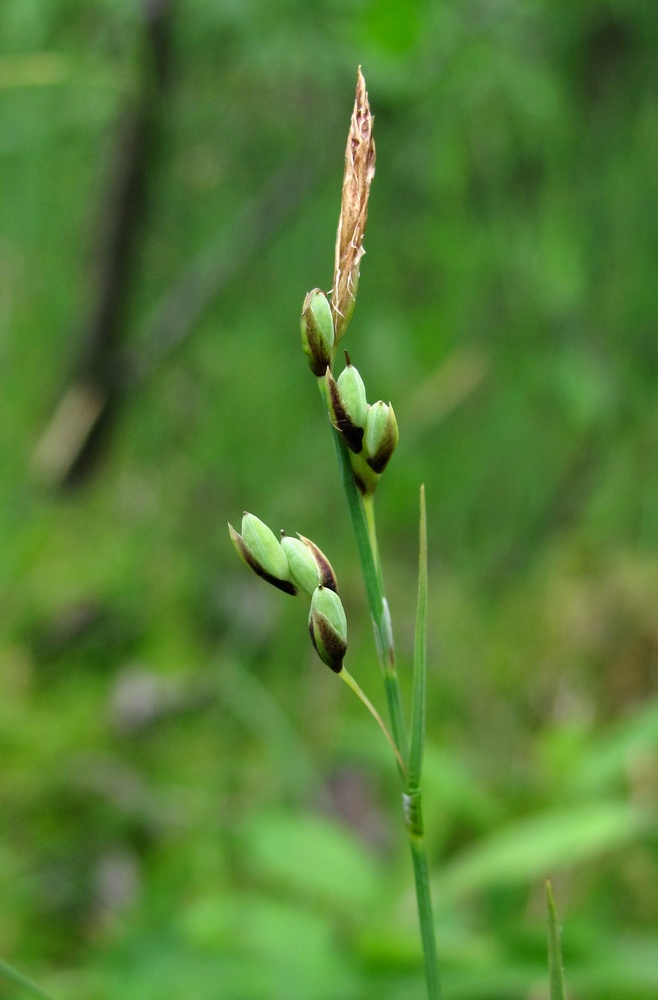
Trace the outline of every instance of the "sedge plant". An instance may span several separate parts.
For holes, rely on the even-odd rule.
[[[421,785],[426,714],[427,538],[424,486],[420,490],[418,593],[410,716],[407,724],[397,673],[391,617],[386,596],[376,529],[375,492],[398,443],[398,428],[393,406],[380,400],[369,405],[365,382],[346,351],[343,369],[337,374],[338,346],[348,328],[355,306],[371,182],[376,168],[373,123],[363,76],[359,68],[354,108],[347,143],[341,204],[336,242],[333,283],[329,293],[315,288],[304,297],[301,320],[302,347],[317,382],[333,438],[342,484],[351,518],[374,630],[376,651],[382,674],[389,716],[387,725],[346,667],[347,617],[339,594],[336,576],[327,556],[309,539],[301,535],[278,537],[252,513],[244,513],[240,534],[229,524],[230,537],[243,561],[265,580],[289,594],[305,593],[310,600],[308,621],[311,640],[320,658],[342,679],[367,708],[383,732],[395,756],[402,792],[402,814],[410,845],[425,968],[428,1000],[439,1000],[441,992],[427,856],[423,828]],[[549,975],[551,1000],[565,1000],[560,940],[551,886],[547,882]]]
[[[426,520],[424,490],[420,489],[420,546],[418,598],[410,720],[407,724],[398,678],[391,617],[385,591],[376,527],[375,492],[398,443],[398,426],[392,405],[380,400],[369,405],[365,384],[346,351],[343,371],[336,372],[340,357],[339,344],[346,332],[355,308],[370,188],[375,168],[373,125],[364,78],[359,67],[354,108],[349,129],[331,291],[311,290],[304,299],[301,321],[302,348],[317,382],[333,439],[342,483],[352,522],[374,630],[376,651],[381,669],[389,717],[387,725],[345,665],[347,649],[347,619],[331,563],[315,543],[302,535],[277,537],[265,523],[251,513],[244,513],[240,533],[229,524],[230,536],[239,555],[258,575],[289,595],[303,593],[310,599],[308,623],[311,641],[321,660],[347,684],[369,711],[384,734],[394,754],[401,784],[403,820],[410,844],[426,975],[428,1000],[439,1000],[440,986],[428,866],[422,818],[421,781],[425,729],[427,580]]]

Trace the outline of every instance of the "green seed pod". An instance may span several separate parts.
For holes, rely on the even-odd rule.
[[[252,514],[244,512],[242,522],[242,535],[238,534],[229,523],[229,533],[237,552],[246,564],[265,580],[287,593],[294,595],[298,591],[291,579],[287,557],[273,532],[262,521]]]
[[[301,319],[301,330],[302,346],[309,359],[309,364],[314,375],[319,377],[324,375],[326,370],[332,365],[335,338],[332,313],[326,294],[317,288],[308,293],[304,301]]]
[[[326,396],[328,401],[329,415],[333,426],[340,432],[351,451],[358,454],[362,450],[364,431],[363,425],[358,423],[354,418],[335,379],[328,368],[325,375]],[[357,380],[363,384],[355,368],[354,371],[356,378],[352,376],[347,384],[352,394],[356,395]],[[363,395],[365,400],[365,387],[363,387]]]
[[[312,642],[320,658],[336,673],[340,673],[347,647],[347,622],[341,600],[335,592],[319,585],[312,596],[309,618],[309,630]]]
[[[398,427],[393,408],[390,404],[385,404],[381,400],[371,406],[368,412],[365,425],[364,445],[368,464],[376,473],[381,474],[389,461],[398,442],[399,436]]]
[[[333,591],[337,591],[337,583],[335,574],[329,561],[319,548],[310,540],[301,535],[296,537],[286,536],[282,531],[281,545],[286,555],[292,579],[297,586],[311,596],[317,587],[321,585]]]

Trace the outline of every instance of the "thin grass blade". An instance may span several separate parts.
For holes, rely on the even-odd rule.
[[[548,954],[549,968],[550,1000],[566,1000],[563,973],[563,966],[561,948],[560,933],[551,882],[547,879],[546,888],[548,919]]]

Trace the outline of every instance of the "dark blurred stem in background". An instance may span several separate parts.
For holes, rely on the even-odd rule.
[[[285,221],[302,205],[324,171],[322,150],[311,163],[306,149],[280,168],[226,226],[221,227],[217,238],[189,261],[146,318],[138,337],[139,346],[130,350],[121,342],[125,329],[125,308],[139,251],[140,237],[148,225],[146,183],[154,152],[169,73],[169,38],[171,31],[172,0],[152,0],[145,6],[145,26],[153,72],[144,76],[141,91],[123,122],[112,181],[106,198],[105,219],[101,231],[101,259],[94,310],[76,372],[34,450],[32,465],[34,475],[48,486],[62,488],[82,483],[100,458],[119,405],[127,393],[141,384],[194,332],[208,307],[258,252],[276,236]]]
[[[102,450],[102,443],[114,417],[121,393],[121,374],[118,362],[120,341],[125,328],[125,313],[141,237],[147,224],[148,209],[147,182],[169,77],[174,0],[145,0],[142,4],[144,65],[136,91],[130,98],[118,124],[114,158],[98,228],[96,275],[92,309],[75,373],[37,447],[33,464],[38,477],[55,486],[73,485],[89,472]]]

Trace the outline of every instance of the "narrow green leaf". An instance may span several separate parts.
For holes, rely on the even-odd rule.
[[[377,910],[385,884],[385,868],[347,827],[310,813],[263,810],[250,816],[239,828],[240,843],[248,870],[259,884],[271,885],[282,899],[292,893],[301,900],[311,900],[321,907],[325,904],[333,914],[347,915],[362,911]]]
[[[550,880],[546,880],[546,887],[548,918],[548,956],[549,966],[550,1000],[565,1000],[565,993],[560,936],[554,899]]]
[[[420,489],[418,597],[415,633],[413,683],[409,768],[409,790],[419,789],[420,784],[424,746],[426,710],[426,659],[427,637],[427,531],[425,494],[424,485]]]
[[[560,809],[519,820],[496,832],[464,851],[445,867],[439,882],[442,894],[453,896],[495,885],[516,885],[544,876],[546,872],[591,860],[640,838],[652,827],[653,819],[650,814],[624,802],[613,801],[596,803],[590,802],[577,805],[568,810]]]

